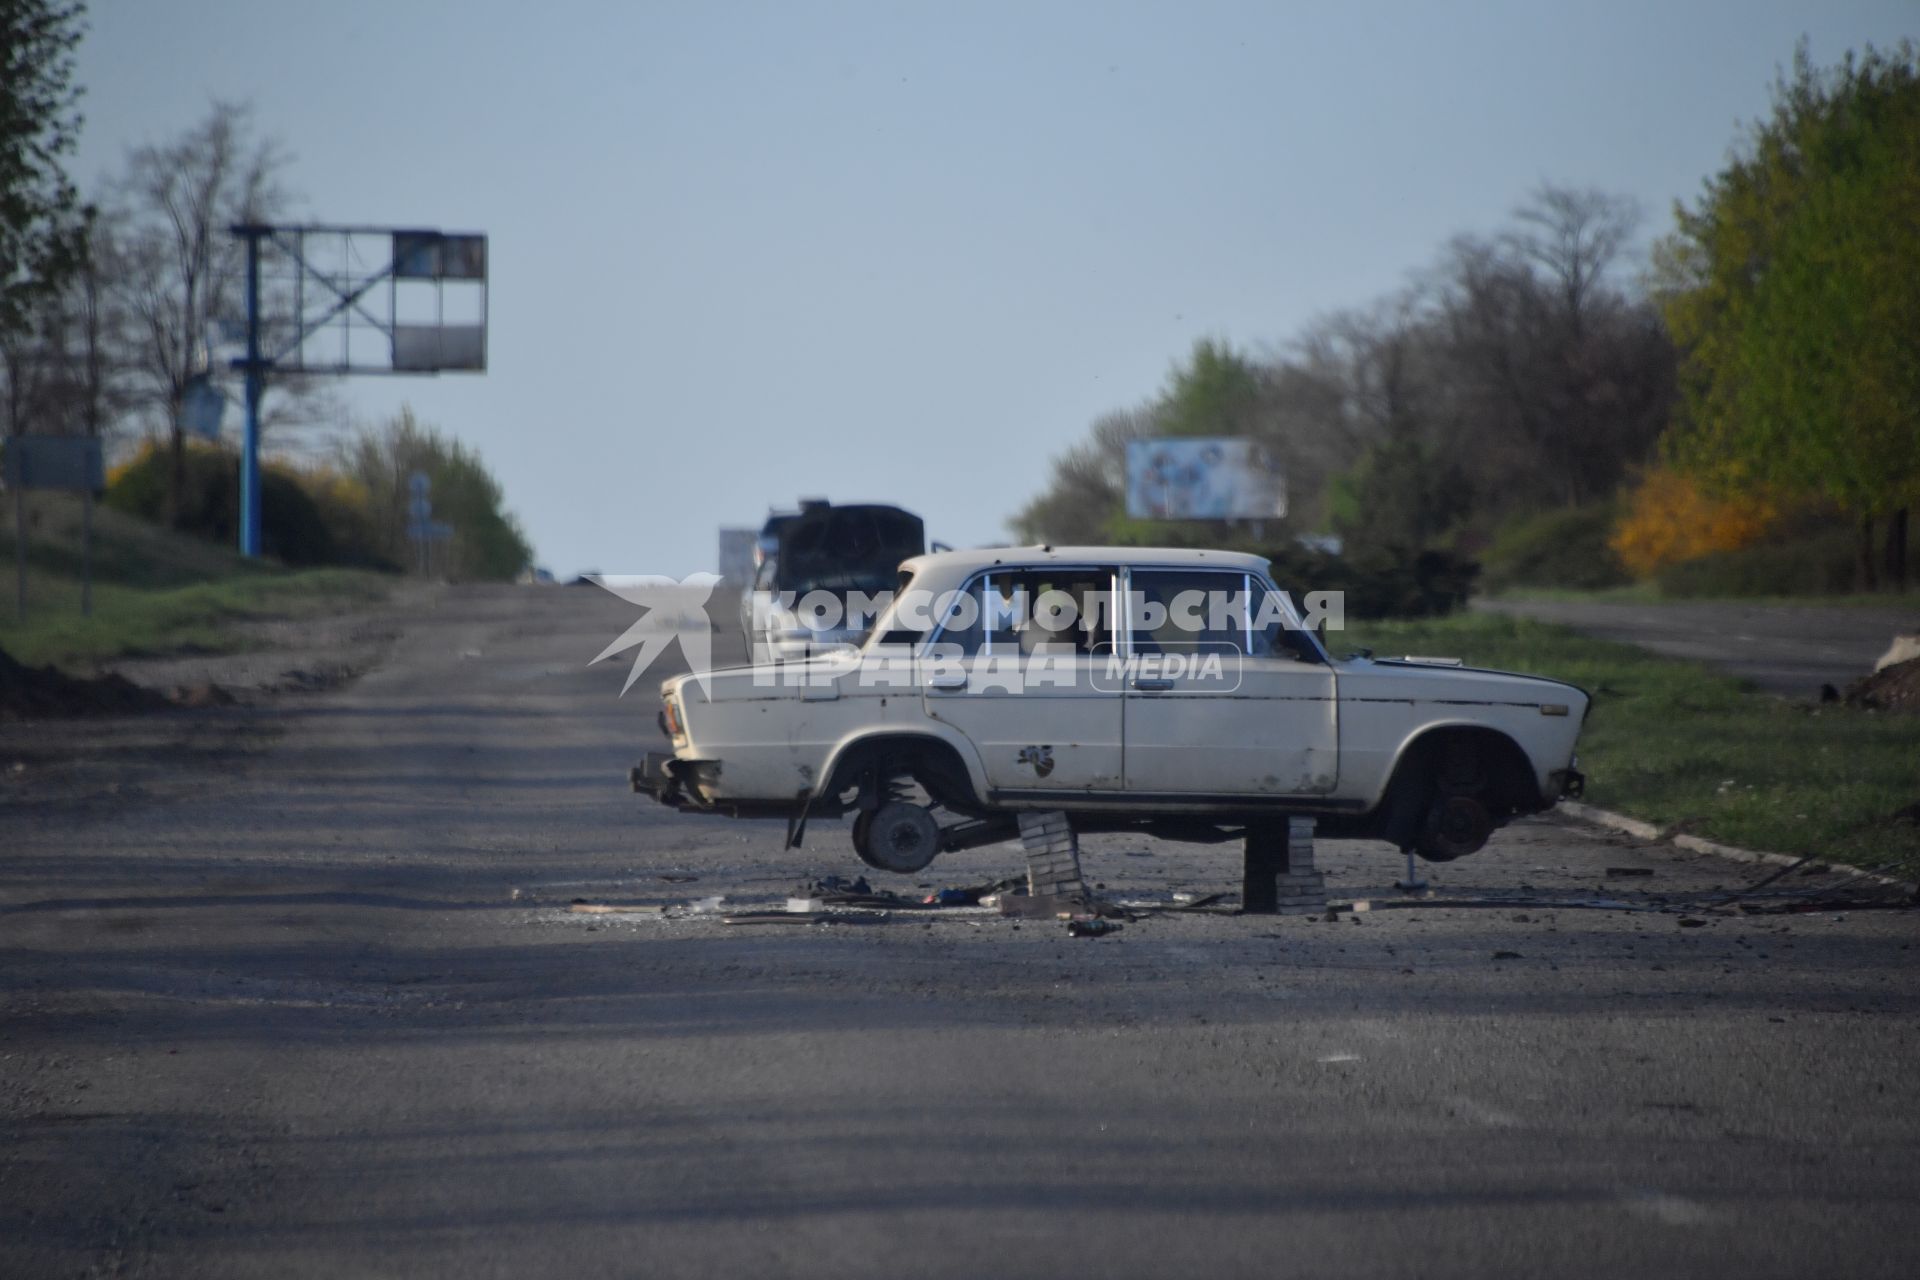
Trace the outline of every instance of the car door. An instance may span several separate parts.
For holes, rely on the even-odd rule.
[[[1216,570],[1136,567],[1126,576],[1127,650],[1124,657],[1124,778],[1127,791],[1141,794],[1249,796],[1319,795],[1333,791],[1338,779],[1338,718],[1334,676],[1321,651],[1306,634],[1285,625],[1292,619],[1283,602],[1257,575]]]
[[[962,732],[974,745],[992,790],[1028,794],[1118,792],[1122,784],[1122,695],[1097,674],[1114,656],[1112,598],[1117,575],[1114,565],[1065,566],[996,570],[978,576],[955,600],[945,623],[923,654],[921,682],[927,715]]]

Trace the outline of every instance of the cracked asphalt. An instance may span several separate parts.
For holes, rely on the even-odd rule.
[[[1102,939],[1069,940],[1060,925],[959,912],[869,914],[825,924],[732,926],[683,904],[718,894],[729,908],[775,904],[800,879],[862,871],[832,824],[815,825],[805,851],[781,852],[780,825],[679,816],[625,790],[625,767],[657,739],[649,679],[622,701],[623,664],[585,665],[630,619],[622,602],[591,589],[463,588],[411,600],[374,669],[343,689],[132,722],[0,725],[0,1274],[11,1276],[740,1275],[1912,1275],[1920,1272],[1920,1006],[1915,913],[1849,906],[1749,915],[1724,900],[1766,871],[1543,819],[1514,826],[1474,858],[1427,870],[1430,898],[1395,891],[1403,863],[1384,845],[1321,842],[1334,896],[1375,906],[1335,918],[1154,914]],[[1086,841],[1086,872],[1114,898],[1143,901],[1237,889],[1237,851],[1107,835]],[[900,890],[979,882],[1020,871],[1019,852],[1003,846],[946,856]],[[1847,903],[1873,890],[1808,867],[1741,901],[1778,908],[1783,893]],[[662,915],[576,915],[573,899],[666,906]]]

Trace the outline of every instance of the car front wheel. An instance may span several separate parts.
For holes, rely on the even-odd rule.
[[[876,810],[860,813],[855,819],[852,832],[856,853],[867,866],[899,874],[912,874],[925,868],[939,852],[940,831],[938,823],[929,809],[914,803],[896,800],[882,804]]]

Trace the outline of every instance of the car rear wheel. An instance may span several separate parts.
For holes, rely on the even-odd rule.
[[[889,801],[873,811],[860,813],[854,821],[853,838],[856,852],[867,866],[899,874],[912,874],[925,868],[939,852],[940,828],[930,810],[920,805],[904,801]]]

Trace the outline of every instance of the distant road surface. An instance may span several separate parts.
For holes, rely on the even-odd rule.
[[[1769,605],[1714,601],[1647,604],[1630,602],[1483,600],[1474,602],[1475,611],[1519,615],[1565,625],[1590,636],[1636,644],[1665,655],[1715,664],[1769,692],[1791,697],[1817,697],[1824,682],[1843,689],[1848,682],[1868,673],[1896,633],[1920,631],[1920,606],[1837,607]]]

